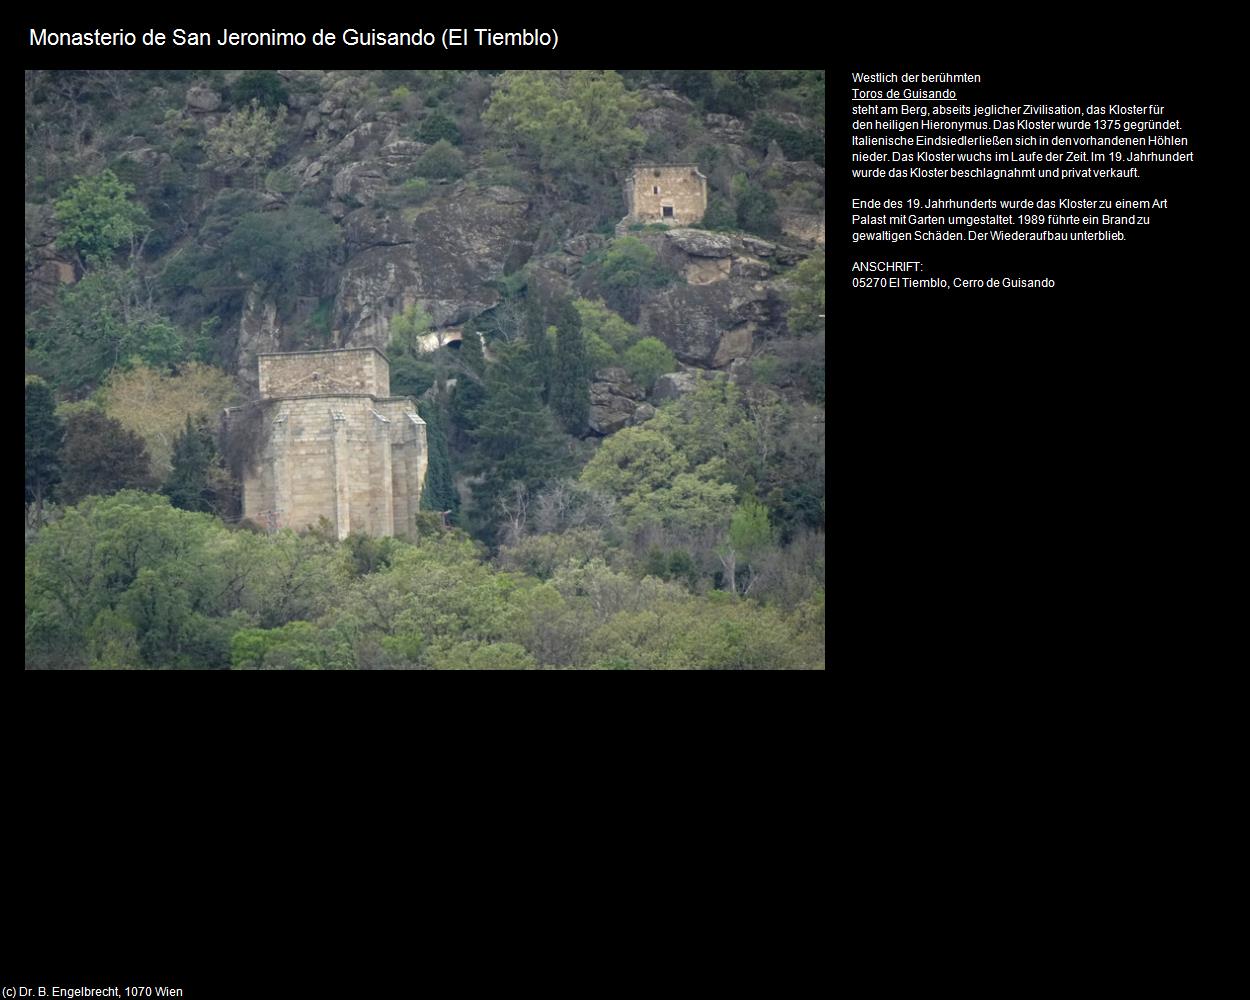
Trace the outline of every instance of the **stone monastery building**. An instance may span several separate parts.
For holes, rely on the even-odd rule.
[[[415,537],[415,523],[428,463],[426,426],[410,397],[390,397],[389,360],[373,347],[258,355],[260,403],[260,435],[253,463],[243,481],[243,515],[263,527],[302,529],[326,517],[342,540],[353,530],[375,536]],[[240,408],[232,408],[226,417],[237,420]]]
[[[685,226],[701,221],[707,209],[708,201],[707,177],[700,173],[696,164],[638,164],[624,184],[628,211],[627,222],[662,223],[678,226]]]

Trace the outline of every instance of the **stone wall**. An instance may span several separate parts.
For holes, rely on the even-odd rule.
[[[626,185],[626,195],[629,217],[636,222],[660,222],[683,226],[702,221],[708,203],[707,178],[699,172],[696,164],[665,165],[643,164],[635,167]],[[671,209],[671,213],[666,216],[665,209]]]
[[[262,398],[293,395],[352,393],[367,393],[380,398],[389,397],[389,362],[376,347],[339,350],[295,352],[279,354],[262,354],[258,356],[260,394]]]

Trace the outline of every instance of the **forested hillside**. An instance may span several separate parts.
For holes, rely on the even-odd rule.
[[[824,657],[824,73],[795,71],[252,71],[27,71],[25,80],[26,660],[28,669],[822,668]],[[413,396],[427,425],[430,461],[416,541],[353,535],[340,543],[326,523],[293,533],[243,519],[240,482],[256,445],[220,419],[223,408],[256,399],[258,353],[373,346],[389,356],[392,394]],[[695,164],[708,179],[708,209],[700,225],[671,229],[627,221],[623,184],[635,164]]]

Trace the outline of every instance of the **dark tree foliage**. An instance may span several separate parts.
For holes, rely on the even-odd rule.
[[[529,348],[534,368],[536,384],[540,387],[541,396],[544,402],[549,401],[551,384],[552,370],[551,348],[547,337],[545,318],[541,300],[537,294],[531,290],[526,302],[525,323],[525,340]]]
[[[819,134],[789,125],[767,114],[758,114],[753,121],[749,136],[754,146],[762,153],[767,152],[769,141],[776,139],[788,160],[814,160],[822,165],[824,161],[824,139]]]
[[[482,407],[485,402],[487,393],[483,384],[466,377],[457,380],[450,407],[450,414],[453,439],[457,448],[463,450],[470,446],[474,429],[478,426]]]
[[[464,174],[466,167],[464,154],[445,139],[439,139],[418,160],[416,168],[418,176],[435,179],[453,179]]]
[[[354,531],[345,540],[352,566],[354,576],[363,576],[384,570],[390,565],[397,548],[397,541],[391,537],[376,538]]]
[[[481,376],[485,369],[485,359],[483,353],[481,337],[475,320],[470,320],[462,329],[458,360],[464,367]]]
[[[59,454],[62,444],[65,429],[55,413],[55,402],[50,388],[41,378],[30,376],[25,379],[25,502],[36,505],[36,524],[41,521],[44,502],[52,498],[53,489],[60,480]]]
[[[143,439],[100,411],[89,409],[71,416],[66,422],[65,441],[61,456],[63,473],[60,495],[65,502],[73,504],[89,495],[109,495],[123,489],[151,489],[156,485],[151,474],[149,457]]]
[[[244,215],[223,243],[222,256],[231,266],[255,282],[272,287],[302,287],[321,277],[326,267],[337,255],[342,238],[340,229],[329,217],[312,208],[297,206],[273,212],[254,212]]]
[[[188,414],[185,428],[175,440],[172,455],[172,471],[161,492],[169,497],[172,505],[181,509],[209,513],[223,513],[229,499],[221,495],[227,477],[210,428],[205,419],[195,423]]]
[[[558,311],[556,354],[553,362],[550,395],[551,407],[558,419],[570,433],[579,434],[585,431],[589,414],[589,371],[580,317],[571,300],[565,300]]]
[[[598,281],[604,298],[608,305],[630,322],[637,322],[643,294],[648,290],[662,287],[672,282],[675,276],[663,263],[653,248],[635,237],[627,236],[615,239],[598,262]]]
[[[450,510],[453,521],[459,512],[459,495],[453,483],[453,474],[447,440],[447,417],[441,405],[432,401],[423,400],[418,403],[418,413],[427,424],[427,443],[429,462],[422,499],[422,509],[439,512]]]
[[[532,492],[568,471],[567,453],[549,410],[544,406],[532,377],[532,364],[526,344],[499,345],[497,360],[488,370],[486,381],[486,397],[479,407],[472,436],[476,444],[476,465],[486,480],[473,488],[481,534],[492,539],[497,500],[511,491],[514,483],[521,482]]]
[[[437,373],[435,365],[427,361],[417,359],[408,355],[393,355],[390,360],[390,387],[393,395],[417,398],[435,384]]]
[[[236,107],[247,108],[253,99],[260,105],[271,109],[287,105],[289,95],[286,87],[281,78],[276,72],[265,70],[252,70],[244,72],[230,88],[230,101]]]
[[[780,227],[777,216],[777,204],[772,195],[754,183],[747,181],[738,184],[737,211],[738,225],[745,231],[768,237],[774,237],[780,234]]]
[[[420,141],[433,144],[441,140],[445,140],[454,145],[459,145],[462,136],[459,129],[451,118],[439,111],[433,111],[422,120],[418,129],[417,134]]]

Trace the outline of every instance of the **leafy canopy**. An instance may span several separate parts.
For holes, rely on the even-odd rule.
[[[59,247],[75,251],[89,266],[99,266],[108,261],[117,248],[132,241],[150,228],[147,213],[142,205],[128,200],[135,188],[120,181],[112,171],[104,170],[98,175],[79,179],[55,204],[55,217],[62,227],[56,242]]]
[[[569,173],[586,180],[600,179],[614,169],[624,166],[645,145],[645,133],[629,124],[645,105],[643,98],[627,90],[620,75],[613,71],[544,71],[520,70],[506,72],[498,78],[488,106],[482,117],[485,124],[506,139],[518,143],[538,160],[544,172]]]
[[[816,253],[796,267],[791,277],[790,304],[787,319],[790,329],[795,332],[811,332],[823,327],[825,308],[825,257],[823,253]]]

